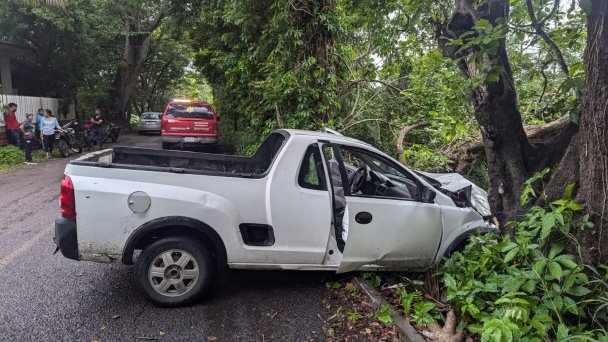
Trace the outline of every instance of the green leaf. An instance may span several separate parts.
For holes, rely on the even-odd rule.
[[[537,273],[542,276],[543,273],[546,265],[547,264],[547,260],[543,258],[535,262],[533,266],[533,270]]]
[[[557,336],[558,340],[563,340],[567,338],[569,333],[568,330],[568,328],[562,323],[561,322],[558,326]]]
[[[545,215],[542,220],[541,240],[542,239],[546,239],[550,234],[555,224],[555,220],[554,216],[550,215]]]
[[[567,199],[572,199],[572,195],[575,184],[573,183],[567,186],[564,192],[564,197]]]
[[[542,323],[535,319],[534,319],[530,321],[530,324],[540,335],[544,337],[547,336],[547,331],[545,327]]]
[[[561,279],[563,272],[561,267],[560,264],[554,261],[550,261],[548,265],[548,269],[550,274],[556,279]]]
[[[560,243],[555,243],[551,248],[548,257],[550,259],[554,259],[556,256],[557,255],[563,251],[564,247],[564,245]]]
[[[554,260],[558,262],[564,266],[570,269],[574,269],[579,266],[578,265],[574,260],[573,262],[574,256],[570,255],[558,255]]]
[[[374,318],[380,322],[386,325],[391,325],[393,324],[393,320],[391,316],[391,308],[389,304],[383,304],[378,311],[374,314]]]
[[[522,290],[528,293],[532,293],[535,289],[536,287],[536,283],[534,280],[530,279],[521,287]]]
[[[452,289],[456,289],[457,287],[457,285],[456,281],[450,274],[446,273],[443,278],[444,283],[447,288]]]
[[[568,297],[563,297],[564,302],[566,310],[571,313],[578,316],[579,315],[578,308],[576,303],[572,298]]]
[[[509,241],[507,238],[507,243],[502,247],[500,251],[504,253],[505,252],[509,251],[518,246],[515,242]]]
[[[483,327],[481,325],[475,324],[471,324],[467,326],[467,330],[474,334],[479,334],[483,331]]]
[[[582,286],[578,286],[570,289],[566,292],[574,296],[581,297],[586,295],[592,292],[592,291],[587,288]]]
[[[517,254],[520,250],[520,247],[516,247],[516,248],[510,250],[505,257],[504,260],[505,263],[509,263]]]

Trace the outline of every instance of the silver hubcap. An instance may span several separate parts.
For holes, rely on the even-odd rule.
[[[184,250],[174,249],[163,252],[156,256],[151,264],[149,271],[149,281],[155,291],[164,296],[174,297],[183,295],[189,292],[194,287],[198,280],[199,276],[199,268],[197,263],[192,255]]]

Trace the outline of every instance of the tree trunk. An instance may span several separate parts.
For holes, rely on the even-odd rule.
[[[335,73],[335,68],[332,55],[334,47],[334,34],[328,25],[327,20],[324,16],[330,16],[336,11],[336,4],[335,0],[296,0],[291,3],[290,12],[295,28],[302,31],[308,43],[306,50],[302,52],[296,62],[301,63],[309,57],[314,57],[316,64],[319,68],[315,67],[310,67],[310,88],[323,90],[328,88],[328,83],[330,83],[331,75]],[[321,97],[312,103],[312,108],[316,121],[324,123],[328,122],[330,118],[328,111],[324,106],[324,99]],[[315,73],[320,71],[320,75]]]
[[[585,262],[608,262],[608,234],[604,231],[608,226],[608,219],[606,214],[608,210],[608,130],[608,0],[592,0],[587,23],[587,42],[584,58],[586,73],[586,81],[583,93],[579,132],[574,137],[548,188],[548,193],[551,198],[560,198],[563,194],[563,189],[569,184],[576,183],[576,191],[575,200],[585,206],[595,225],[594,229],[581,231],[576,234],[581,244],[581,250]]]
[[[507,20],[509,13],[509,0],[490,0],[480,5],[474,0],[455,0],[455,9],[448,23],[435,23],[436,36],[443,53],[450,58],[459,59],[460,68],[467,77],[485,79],[485,81],[471,92],[475,118],[480,126],[482,139],[488,164],[489,180],[489,201],[492,211],[504,232],[511,232],[505,225],[510,221],[517,220],[525,209],[520,204],[520,195],[525,181],[538,171],[557,162],[561,157],[573,133],[572,127],[559,134],[551,143],[533,144],[527,139],[518,107],[516,92],[505,44],[505,38],[498,39],[495,50],[478,46],[461,49],[462,45],[454,44],[445,39],[472,39],[476,37],[462,38],[463,34],[473,30],[474,25],[484,18],[495,27],[503,20]],[[494,79],[489,75],[498,72],[498,80]]]
[[[138,15],[130,15],[128,20],[125,24],[127,30],[123,55],[123,64],[117,72],[112,93],[113,104],[112,108],[117,120],[126,123],[130,122],[127,116],[127,108],[133,96],[138,78],[141,68],[149,53],[150,47],[151,34],[160,24],[164,16],[164,12],[159,12],[150,24],[146,25],[141,23]],[[147,31],[143,33],[139,33],[143,30]]]

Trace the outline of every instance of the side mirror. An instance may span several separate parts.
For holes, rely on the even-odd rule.
[[[436,192],[431,189],[426,187],[423,187],[421,190],[421,198],[422,202],[429,203],[433,203],[436,196]]]
[[[220,122],[221,121],[221,117],[220,116],[216,116],[216,121]]]

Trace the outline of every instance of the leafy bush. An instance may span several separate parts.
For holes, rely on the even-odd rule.
[[[391,315],[391,308],[390,304],[384,304],[382,305],[381,305],[378,311],[373,315],[373,319],[374,319],[384,324],[389,326],[393,324],[394,322]]]
[[[418,290],[412,291],[408,291],[404,288],[399,288],[396,292],[396,294],[400,300],[405,316],[409,317],[416,325],[427,325],[433,322],[440,317],[436,309],[436,304],[426,301],[422,292]]]
[[[4,147],[0,147],[0,166],[6,167],[21,164],[25,161],[23,151],[13,145],[9,145]]]
[[[131,114],[130,117],[130,126],[132,130],[137,130],[137,127],[139,123],[140,119],[140,117],[136,115]]]
[[[460,314],[469,318],[467,329],[471,332],[480,334],[483,341],[502,341],[589,340],[608,341],[608,334],[605,329],[608,324],[608,284],[606,275],[589,266],[578,265],[576,256],[570,253],[578,253],[579,245],[573,235],[574,230],[594,227],[586,215],[580,214],[583,208],[572,199],[573,186],[568,186],[562,199],[550,203],[543,194],[537,194],[532,187],[533,182],[542,178],[547,170],[529,180],[522,194],[522,202],[526,203],[539,196],[544,205],[534,205],[520,222],[514,224],[517,232],[512,236],[483,235],[473,237],[461,253],[455,253],[439,271],[447,290],[447,299],[453,303]]]

